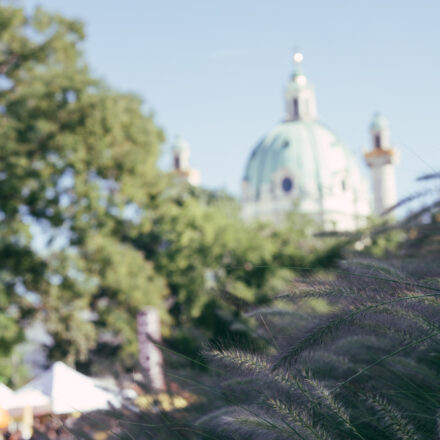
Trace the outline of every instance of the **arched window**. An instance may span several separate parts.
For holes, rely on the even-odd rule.
[[[174,169],[176,170],[180,170],[180,158],[177,154],[175,157],[174,155]]]
[[[298,119],[299,115],[299,109],[298,100],[299,99],[295,98],[293,100],[293,117],[294,119]]]
[[[375,148],[380,149],[382,148],[381,142],[381,138],[380,134],[375,134],[374,137],[374,144]]]

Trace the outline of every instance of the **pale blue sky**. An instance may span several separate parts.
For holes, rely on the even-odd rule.
[[[304,71],[315,85],[320,118],[350,146],[361,161],[361,152],[369,143],[367,128],[374,111],[380,111],[391,121],[391,142],[401,150],[401,162],[397,172],[399,196],[403,196],[416,188],[413,182],[415,176],[440,169],[439,109],[440,97],[440,1],[373,0],[365,1],[319,0],[298,1],[278,0],[265,1],[251,0],[194,1],[176,0],[23,0],[29,8],[37,4],[85,20],[88,37],[83,48],[94,72],[119,90],[135,92],[144,98],[146,110],[154,110],[156,122],[163,128],[167,138],[164,153],[176,134],[182,134],[192,145],[192,165],[200,170],[203,184],[210,187],[224,187],[238,195],[246,159],[257,140],[284,116],[283,89],[292,71],[293,47],[300,47],[304,55]],[[168,157],[162,160],[168,166]]]

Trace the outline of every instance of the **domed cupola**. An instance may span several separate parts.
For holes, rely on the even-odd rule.
[[[252,151],[247,163],[243,180],[242,197],[243,215],[245,219],[260,219],[281,222],[287,213],[296,207],[299,211],[310,214],[326,229],[348,230],[357,228],[363,224],[370,211],[369,193],[368,186],[353,155],[334,133],[318,120],[314,88],[303,72],[302,65],[303,55],[297,52],[294,56],[295,68],[285,92],[287,118],[271,130],[259,141]]]
[[[285,92],[287,121],[306,120],[313,120],[317,119],[317,114],[315,94],[313,86],[308,81],[302,70],[302,65],[303,55],[300,53],[295,53],[293,58],[295,63],[295,67],[294,72],[288,85]]]

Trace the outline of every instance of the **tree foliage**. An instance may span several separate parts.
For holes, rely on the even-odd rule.
[[[149,116],[142,114],[140,100],[134,96],[114,92],[91,75],[79,48],[84,36],[82,23],[37,9],[33,15],[26,16],[21,8],[1,4],[0,9],[1,24],[0,29],[0,147],[1,163],[0,212],[2,217],[0,247],[1,263],[1,302],[2,314],[1,351],[5,358],[23,335],[22,330],[32,316],[44,320],[55,343],[50,354],[72,362],[86,359],[89,351],[100,339],[100,327],[116,339],[127,333],[124,321],[144,305],[153,304],[165,310],[160,301],[167,293],[165,282],[137,249],[123,243],[122,238],[132,222],[126,215],[127,208],[135,203],[143,207],[162,189],[156,162],[162,135]],[[126,347],[127,351],[134,352],[132,336]],[[32,242],[37,234],[46,241]]]

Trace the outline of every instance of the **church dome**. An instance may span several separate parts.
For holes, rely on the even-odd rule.
[[[243,180],[243,216],[249,219],[256,218],[279,221],[285,214],[296,206],[300,211],[313,215],[325,229],[353,229],[359,227],[369,213],[369,189],[353,154],[339,139],[334,133],[318,120],[313,87],[308,82],[303,73],[298,68],[286,90],[287,120],[275,126],[259,141],[252,151],[247,163]]]
[[[334,133],[318,121],[286,121],[275,126],[254,148],[248,161],[244,178],[247,188],[248,195],[255,199],[263,198],[266,193],[275,194],[281,190],[288,193],[295,193],[300,197],[308,197],[319,198],[326,193],[333,193],[343,189],[348,190],[351,184],[356,185],[362,177],[352,154],[341,142]],[[275,188],[277,177],[280,182],[281,188]],[[290,184],[284,179],[290,179]],[[351,189],[356,190],[356,186]]]

